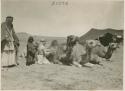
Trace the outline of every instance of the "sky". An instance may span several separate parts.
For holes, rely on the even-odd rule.
[[[1,9],[2,19],[1,17],[2,22],[5,21],[5,17],[9,15],[14,17],[14,23],[13,21],[14,27],[16,32],[26,32],[34,35],[49,36],[64,37],[68,35],[74,35],[81,36],[92,28],[102,29],[106,28],[123,29],[124,27],[124,5],[123,0],[112,0],[99,0],[95,1],[85,0],[1,0]],[[52,5],[53,2],[64,2],[64,3],[68,2],[68,5],[64,4],[65,5]]]

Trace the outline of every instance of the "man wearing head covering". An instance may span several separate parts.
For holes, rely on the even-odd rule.
[[[46,46],[46,40],[45,39],[41,39],[39,44],[38,49],[37,59],[38,61],[37,60],[38,64],[50,64],[50,63],[46,57],[46,49],[45,44]]]
[[[1,48],[2,58],[2,62],[1,62],[3,67],[9,67],[7,66],[17,65],[18,64],[17,61],[18,52],[19,44],[19,40],[15,33],[14,28],[12,23],[13,21],[13,17],[12,16],[8,16],[7,18],[6,16],[6,21],[1,24]]]

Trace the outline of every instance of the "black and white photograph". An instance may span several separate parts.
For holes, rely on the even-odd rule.
[[[123,60],[124,42],[124,0],[1,0],[1,90],[94,90],[123,90],[123,70],[124,64]]]

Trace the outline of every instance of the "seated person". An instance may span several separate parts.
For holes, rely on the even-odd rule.
[[[50,64],[50,63],[46,57],[47,52],[45,51],[47,51],[45,47],[46,42],[43,38],[41,41],[40,39],[40,43],[38,47],[38,52],[37,56],[38,64]]]
[[[57,40],[53,40],[49,48],[50,50],[50,52],[48,56],[47,57],[49,61],[55,64],[61,64],[61,62],[59,60],[59,55],[58,50],[59,52],[58,48],[59,49],[58,45],[58,41]]]

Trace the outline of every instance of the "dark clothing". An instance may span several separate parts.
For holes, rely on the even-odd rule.
[[[31,65],[35,63],[36,52],[36,48],[35,48],[34,44],[29,42],[27,45],[27,55],[26,64],[27,66]]]
[[[99,37],[99,39],[100,43],[104,46],[108,46],[109,44],[113,42],[113,35],[111,33],[107,33],[105,34],[101,37]]]
[[[51,62],[55,64],[57,63],[58,64],[59,63],[59,59],[56,53],[57,52],[54,52],[50,53],[48,56],[47,54],[47,59]]]

